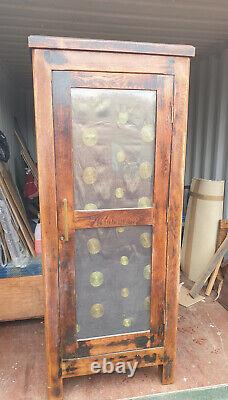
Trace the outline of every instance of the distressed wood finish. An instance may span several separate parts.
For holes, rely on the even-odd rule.
[[[98,228],[101,227],[116,227],[126,225],[126,226],[149,225],[154,225],[154,208],[145,208],[143,209],[113,209],[107,210],[85,211],[74,211],[74,229]]]
[[[82,39],[30,37],[29,44],[33,51],[33,66],[39,178],[41,211],[46,302],[45,313],[45,328],[48,369],[48,390],[49,400],[62,399],[62,378],[87,374],[91,373],[91,362],[110,357],[115,364],[121,360],[138,360],[141,367],[149,365],[160,365],[162,369],[162,382],[166,384],[173,381],[175,363],[180,241],[186,132],[189,70],[189,57],[194,55],[194,48],[190,46],[181,46],[80,40]],[[153,206],[147,209],[134,209],[79,211],[75,209],[73,191],[73,182],[70,99],[70,87],[92,87],[148,89],[157,91],[156,149]],[[75,229],[87,229],[97,227],[133,226],[142,224],[153,226],[152,277],[151,327],[150,331],[82,340],[77,340],[76,330],[75,279]],[[65,235],[68,227],[69,238]]]
[[[170,55],[191,57],[195,55],[195,49],[193,46],[189,45],[164,44],[152,43],[118,41],[96,40],[54,37],[36,36],[30,36],[28,40],[29,46],[31,48],[37,48],[71,50],[87,50],[107,52],[114,52],[121,53],[119,52],[132,53],[138,53]]]
[[[107,362],[111,361],[115,365],[120,362],[126,362],[130,361],[131,363],[138,362],[138,368],[142,367],[160,365],[164,363],[164,348],[160,347],[156,348],[151,348],[140,350],[128,351],[113,353],[104,354],[96,356],[83,358],[75,358],[71,360],[63,360],[62,365],[62,374],[63,378],[67,378],[76,376],[87,375],[91,375],[91,363],[96,362],[102,363],[102,359],[106,358]]]
[[[83,357],[97,355],[119,351],[133,350],[138,349],[153,347],[153,345],[151,342],[151,331],[144,331],[144,332],[125,334],[121,334],[121,335],[98,338],[83,340],[78,340],[78,347],[76,353],[76,357]]]
[[[48,399],[63,399],[63,390],[62,379],[59,373],[60,363],[60,341],[59,318],[58,255],[58,235],[56,207],[55,161],[54,148],[54,141],[53,122],[52,99],[51,72],[44,59],[42,50],[37,49],[33,51],[33,71],[34,93],[35,117],[37,146],[39,193],[40,208],[42,229],[42,264],[44,276],[45,296],[45,333],[48,380]]]
[[[75,244],[74,229],[79,227],[71,221],[80,214],[84,216],[84,227],[93,228],[91,221],[91,215],[104,214],[102,227],[109,227],[113,217],[121,222],[120,226],[128,226],[129,216],[135,214],[138,220],[137,225],[143,225],[143,220],[139,218],[141,212],[148,215],[149,209],[143,211],[135,209],[124,210],[78,211],[73,210],[73,163],[71,150],[72,146],[71,107],[70,89],[74,87],[95,88],[157,90],[156,140],[155,159],[154,191],[152,200],[153,206],[153,222],[150,217],[151,226],[153,224],[152,265],[151,295],[153,299],[151,309],[150,323],[152,335],[153,346],[162,345],[163,341],[166,263],[167,221],[168,192],[169,188],[170,154],[172,125],[173,85],[173,77],[147,74],[98,73],[86,72],[64,72],[58,71],[53,73],[53,99],[55,131],[55,144],[56,160],[62,160],[56,163],[57,201],[58,207],[58,225],[60,232],[60,236],[64,238],[65,223],[64,206],[63,201],[66,200],[68,204],[69,241],[60,243],[59,257],[60,275],[60,307],[62,350],[64,358],[71,358],[77,351],[78,343],[76,329],[76,295],[75,291],[76,281],[76,268],[74,255]],[[65,171],[69,171],[65,179]],[[125,214],[126,219],[122,218]]]
[[[165,325],[164,336],[165,362],[162,368],[162,380],[163,384],[168,384],[173,383],[174,379],[175,362],[176,358],[176,340],[178,316],[178,306],[180,263],[181,230],[182,226],[182,210],[184,183],[185,157],[187,124],[188,97],[189,83],[189,68],[190,64],[189,59],[176,58],[175,65],[174,100],[174,110],[173,133],[171,153],[171,165],[169,189],[169,201],[167,213],[168,223],[167,260],[166,290],[165,311]]]

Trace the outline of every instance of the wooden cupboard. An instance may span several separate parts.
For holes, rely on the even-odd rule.
[[[173,383],[175,361],[181,224],[190,59],[195,54],[192,46],[89,40],[32,36],[28,39],[32,51],[40,200],[42,229],[42,242],[46,300],[45,315],[46,348],[48,368],[48,389],[49,399],[63,399],[62,378],[91,374],[91,364],[106,359],[116,365],[121,361],[138,361],[138,367],[157,365],[161,367],[163,384]]]

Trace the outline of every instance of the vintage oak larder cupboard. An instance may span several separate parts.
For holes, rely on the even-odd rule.
[[[189,77],[190,56],[194,56],[194,48],[190,46],[74,39],[31,36],[28,44],[32,50],[40,200],[42,228],[43,264],[45,279],[46,307],[45,316],[46,348],[48,367],[48,389],[49,399],[62,399],[62,378],[91,374],[91,365],[94,361],[101,362],[104,357],[115,364],[121,361],[138,361],[138,367],[161,366],[163,384],[172,383],[175,361],[180,239]]]

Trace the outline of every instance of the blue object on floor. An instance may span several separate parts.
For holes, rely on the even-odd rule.
[[[22,267],[15,267],[17,266],[11,267],[13,266],[0,267],[0,279],[3,278],[15,277],[28,276],[41,275],[42,273],[42,267],[40,258],[33,258],[31,259],[30,259],[27,265]]]

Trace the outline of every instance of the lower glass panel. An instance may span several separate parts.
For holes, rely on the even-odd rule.
[[[85,229],[76,231],[76,290],[77,296],[76,301],[77,339],[89,338],[148,330],[150,317],[150,284],[152,244],[152,228],[147,226],[132,227]]]

